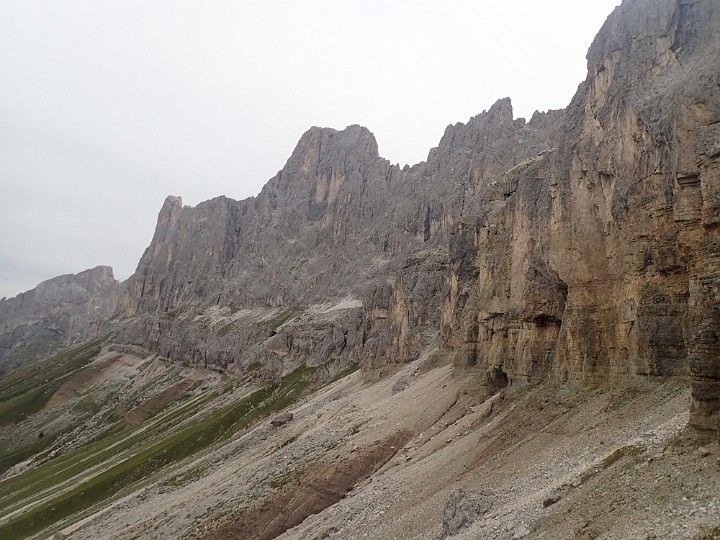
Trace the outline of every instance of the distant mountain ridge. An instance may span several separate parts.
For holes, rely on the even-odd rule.
[[[13,298],[0,300],[0,374],[47,355],[49,351],[60,346],[68,346],[98,335],[108,319],[115,311],[119,286],[110,267],[100,266],[75,274],[62,275],[40,283],[37,287]]]
[[[314,127],[304,134],[284,167],[257,196],[239,202],[222,196],[188,208],[179,197],[168,197],[160,212],[155,233],[133,276],[118,289],[108,281],[106,306],[117,306],[113,320],[104,326],[118,343],[147,347],[170,359],[240,373],[259,362],[266,377],[276,377],[302,364],[325,367],[329,376],[357,362],[367,371],[413,360],[426,353],[474,369],[490,381],[524,383],[547,379],[603,381],[634,376],[688,375],[692,380],[694,404],[690,422],[703,433],[716,433],[720,399],[720,33],[720,9],[715,1],[625,0],[608,19],[588,51],[588,74],[567,109],[535,114],[528,122],[513,118],[511,101],[505,98],[465,124],[450,125],[426,162],[402,169],[380,157],[373,133],[358,125],[341,130]],[[2,325],[20,314],[14,298],[0,307]],[[98,326],[84,322],[88,335]]]

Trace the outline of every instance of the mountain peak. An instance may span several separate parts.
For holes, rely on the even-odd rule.
[[[309,197],[315,199],[328,199],[324,194],[329,188],[325,184],[330,183],[334,187],[329,191],[334,192],[350,176],[368,169],[372,163],[380,159],[376,140],[371,130],[359,125],[351,125],[342,130],[329,128],[313,127],[303,134],[283,169],[270,185],[279,192],[291,194],[297,200],[305,200]]]
[[[289,161],[295,158],[309,154],[316,155],[321,159],[334,152],[347,152],[375,159],[379,157],[377,142],[373,133],[368,128],[354,123],[342,130],[324,127],[312,127],[302,135]]]

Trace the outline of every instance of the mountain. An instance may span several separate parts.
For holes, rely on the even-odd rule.
[[[0,300],[0,374],[6,373],[29,362],[47,356],[48,352],[59,347],[73,345],[99,335],[101,328],[116,309],[116,295],[119,289],[110,267],[99,266],[76,274],[62,275],[40,283],[37,287],[13,298]]]
[[[192,208],[182,206],[180,198],[168,197],[159,216],[156,232],[120,300],[122,314],[133,319],[120,333],[121,340],[140,345],[153,344],[153,349],[170,358],[237,371],[261,358],[267,369],[282,372],[304,363],[311,365],[328,362],[337,370],[359,361],[367,370],[416,358],[439,335],[441,303],[449,290],[449,239],[458,220],[481,211],[482,201],[468,194],[467,183],[482,185],[503,170],[546,150],[552,114],[537,116],[528,123],[513,119],[510,101],[505,99],[471,121],[451,127],[426,162],[403,170],[379,157],[374,136],[366,129],[355,125],[342,130],[311,128],[301,139],[284,168],[267,184],[258,197],[238,202],[222,196]]]
[[[164,201],[152,240],[131,278],[119,285],[106,267],[53,279],[16,298],[0,302],[0,346],[13,352],[98,338],[0,378],[0,536],[10,538],[57,533],[75,538],[545,538],[717,538],[720,532],[719,418],[720,390],[720,3],[716,0],[625,0],[609,17],[587,52],[588,73],[567,108],[515,119],[509,97],[466,122],[450,125],[425,162],[401,168],[380,157],[373,133],[357,124],[341,130],[313,127],[304,134],[285,165],[257,196],[239,202],[222,196],[190,207],[173,195]],[[9,372],[8,358],[32,360],[31,353],[0,358]]]
[[[506,172],[501,180],[506,197],[484,217],[463,230],[453,267],[473,261],[478,278],[470,277],[472,291],[459,317],[454,341],[465,362],[501,367],[510,378],[604,380],[636,375],[655,376],[691,374],[694,400],[691,424],[715,433],[720,385],[717,342],[718,328],[718,171],[718,121],[720,117],[718,15],[716,2],[661,2],[624,2],[608,20],[588,51],[588,76],[564,113],[553,151]],[[448,310],[458,312],[451,299]]]
[[[332,372],[359,361],[366,371],[412,360],[433,345],[441,355],[510,381],[605,380],[634,376],[691,375],[695,402],[691,424],[713,432],[720,392],[718,297],[718,140],[720,59],[714,3],[625,2],[606,23],[588,51],[588,75],[566,110],[535,114],[528,122],[513,117],[510,99],[503,99],[465,124],[450,126],[425,163],[402,169],[379,157],[375,139],[367,129],[353,125],[341,131],[313,128],[303,136],[285,166],[256,197],[239,202],[221,196],[191,209],[173,196],[165,201],[154,236],[120,300],[122,314],[133,319],[120,333],[119,340],[150,347],[166,357],[239,373],[257,360],[276,375],[301,365],[328,364]]]

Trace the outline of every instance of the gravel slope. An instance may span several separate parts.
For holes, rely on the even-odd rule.
[[[490,397],[476,375],[447,365],[428,369],[419,360],[373,382],[358,371],[320,390],[292,408],[293,420],[277,428],[264,420],[220,447],[168,472],[164,478],[64,532],[75,538],[180,538],[385,539],[437,539],[443,537],[443,514],[449,493],[460,489],[469,494],[482,492],[490,510],[469,516],[453,537],[459,540],[527,538],[695,538],[703,528],[720,526],[720,470],[717,447],[701,447],[683,431],[689,416],[690,399],[687,380],[635,380],[620,386],[587,386],[574,383],[509,387]],[[263,518],[274,528],[260,525]],[[294,521],[284,518],[294,512]]]

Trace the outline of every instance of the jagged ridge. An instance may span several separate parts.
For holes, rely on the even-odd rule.
[[[720,297],[720,129],[720,12],[712,2],[626,0],[608,19],[588,51],[588,74],[567,109],[536,115],[528,122],[513,118],[510,100],[502,100],[467,123],[450,126],[426,162],[402,169],[381,158],[373,135],[360,125],[340,130],[313,128],[304,135],[283,169],[253,198],[238,202],[221,196],[190,209],[174,196],[166,200],[152,241],[121,295],[114,329],[120,342],[148,347],[171,359],[238,372],[259,361],[269,377],[303,364],[326,366],[330,374],[357,361],[367,370],[413,359],[433,347],[459,365],[472,366],[498,381],[529,382],[550,378],[606,380],[613,377],[691,375],[695,405],[691,423],[707,433],[715,429],[720,401]]]

